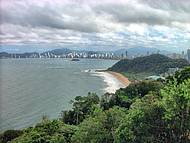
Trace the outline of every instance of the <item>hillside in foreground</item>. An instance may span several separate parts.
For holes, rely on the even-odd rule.
[[[107,70],[118,72],[139,73],[146,73],[161,74],[167,72],[169,68],[183,68],[190,65],[187,60],[183,59],[172,59],[166,56],[159,54],[153,54],[149,56],[139,57],[131,60],[129,59],[123,59],[118,62],[110,68]]]
[[[164,81],[143,81],[131,83],[128,87],[117,90],[115,94],[106,93],[100,97],[94,93],[90,93],[86,96],[78,96],[72,101],[73,109],[62,111],[59,119],[50,120],[46,117],[39,123],[32,127],[20,130],[8,130],[0,134],[0,142],[3,143],[75,143],[149,143],[190,143],[190,67],[178,72]]]

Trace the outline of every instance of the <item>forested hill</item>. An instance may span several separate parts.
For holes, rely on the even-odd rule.
[[[166,56],[159,54],[153,54],[149,56],[139,57],[136,58],[131,60],[129,59],[125,59],[121,60],[114,65],[110,68],[107,70],[119,72],[144,73],[149,73],[160,74],[168,71],[169,68],[182,68],[190,65],[187,60],[183,59],[172,59]]]

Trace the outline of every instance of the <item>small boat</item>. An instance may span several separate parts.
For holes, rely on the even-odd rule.
[[[74,59],[71,59],[71,61],[80,61],[80,60],[76,58],[72,58]]]

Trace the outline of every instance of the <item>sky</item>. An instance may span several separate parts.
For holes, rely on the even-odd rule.
[[[1,0],[1,6],[0,10],[1,18],[0,22],[1,26],[0,36],[1,42],[1,49],[6,50],[20,51],[21,50],[44,50],[54,48],[65,48],[99,50],[114,50],[126,48],[142,47],[157,48],[170,51],[180,51],[190,48],[190,0]]]

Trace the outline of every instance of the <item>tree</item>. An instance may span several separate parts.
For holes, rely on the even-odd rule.
[[[131,106],[126,117],[120,125],[118,129],[117,128],[115,143],[142,143],[155,142],[153,143],[161,142],[165,142],[164,138],[165,134],[166,131],[164,127],[164,123],[162,119],[163,113],[163,108],[159,106],[156,103],[157,99],[158,98],[153,95],[147,95],[141,99],[137,99]]]
[[[75,99],[76,100],[72,101],[73,107],[73,109],[68,111],[62,111],[61,114],[61,119],[64,123],[77,125],[81,122],[86,118],[86,116],[90,115],[93,111],[93,106],[97,104],[99,104],[99,99],[98,95],[97,95],[94,93],[88,93],[88,96],[83,96],[85,97],[79,96],[75,97]]]
[[[114,141],[115,135],[115,131],[126,114],[124,110],[120,108],[116,107],[113,108],[105,111],[103,111],[99,108],[95,111],[93,115],[83,121],[79,126],[79,130],[74,134],[72,138],[72,142],[77,143],[111,143]]]
[[[184,70],[178,71],[172,76],[168,76],[167,79],[168,83],[172,81],[173,83],[175,78],[175,80],[176,80],[178,84],[179,84],[190,78],[190,67],[185,67],[187,68],[182,69]]]
[[[164,86],[163,85],[161,82],[153,81],[143,81],[141,82],[135,83],[131,83],[128,87],[117,90],[115,94],[111,94],[107,93],[102,96],[100,104],[103,109],[108,109],[114,106],[119,106],[121,107],[130,108],[130,106],[136,98],[141,98],[143,97],[150,92],[154,92],[155,94],[159,94],[160,89]]]
[[[0,142],[3,143],[7,143],[7,142],[12,140],[22,135],[23,133],[23,131],[19,130],[8,130],[4,132],[5,133],[0,134]]]
[[[77,129],[75,126],[67,125],[62,122],[58,120],[55,120],[51,121],[47,120],[45,121],[41,121],[43,122],[39,123],[34,127],[29,128],[25,130],[24,131],[23,135],[19,136],[19,137],[12,141],[12,143],[69,143],[73,134]]]
[[[101,96],[100,105],[100,107],[104,110],[109,110],[107,109],[114,107],[112,106],[120,105],[120,101],[117,95],[116,97],[116,94],[110,93],[109,93],[105,93],[105,94]]]
[[[170,83],[162,89],[160,95],[155,95],[154,93],[151,95],[147,95],[142,98],[137,99],[131,106],[126,117],[120,125],[117,131],[117,137],[115,142],[120,143],[128,142],[131,143],[139,142],[137,143],[151,142],[160,143],[158,142],[177,143],[185,143],[190,142],[190,79],[180,84],[177,83],[177,81]]]
[[[169,142],[181,143],[186,142],[190,142],[190,77],[189,79],[180,84],[179,85],[177,80],[173,83],[169,83],[161,92],[162,99],[160,103],[164,108],[166,110],[164,114],[164,119],[168,124],[167,128],[169,129],[169,136],[168,138]]]
[[[110,68],[107,70],[119,72],[124,73],[122,72],[133,73],[142,73],[157,74],[161,74],[167,72],[169,68],[183,68],[190,65],[187,60],[183,59],[172,59],[166,56],[159,54],[153,54],[151,55],[142,57],[138,57],[133,59],[123,59],[118,62]]]

